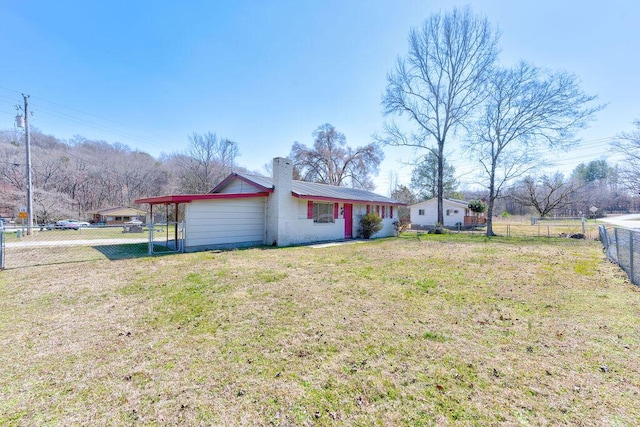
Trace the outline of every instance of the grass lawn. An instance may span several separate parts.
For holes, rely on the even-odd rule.
[[[572,239],[486,238],[480,236],[408,234],[400,238],[324,248],[268,248],[96,261],[14,269],[0,272],[0,425],[407,425],[637,425],[640,421],[640,293],[619,268],[607,261],[598,242]]]

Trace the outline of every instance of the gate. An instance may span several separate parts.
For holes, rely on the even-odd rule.
[[[150,255],[164,254],[184,252],[184,222],[167,222],[169,223],[149,224],[148,253]]]

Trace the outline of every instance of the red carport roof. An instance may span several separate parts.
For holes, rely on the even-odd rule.
[[[196,194],[174,195],[170,195],[146,198],[138,199],[134,201],[137,204],[147,203],[152,205],[157,204],[189,203],[193,201],[200,200],[231,199],[261,197],[265,197],[269,195],[269,192],[258,192],[256,193],[242,193],[230,194],[226,193],[206,194]]]

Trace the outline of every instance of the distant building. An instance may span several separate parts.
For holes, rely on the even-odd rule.
[[[476,216],[468,207],[468,202],[451,199],[443,199],[443,206],[444,222],[442,225],[449,228],[462,227],[469,227],[480,224],[486,224],[486,216],[483,214]],[[425,228],[431,228],[435,226],[438,218],[437,203],[437,198],[433,198],[410,206],[410,214],[411,226],[416,229]]]
[[[146,219],[147,212],[142,210],[121,206],[100,210],[93,213],[92,222],[95,223],[103,223],[106,225],[116,225],[123,224],[132,220],[137,219],[145,223],[147,222]]]

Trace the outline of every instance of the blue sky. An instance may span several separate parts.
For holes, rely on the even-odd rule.
[[[431,14],[469,3],[475,12],[486,16],[501,32],[501,63],[510,66],[522,58],[544,68],[574,72],[582,82],[583,89],[609,105],[581,135],[584,144],[560,157],[555,168],[570,171],[577,163],[604,158],[609,154],[609,142],[618,132],[632,130],[632,121],[640,117],[640,26],[640,2],[634,1],[450,1],[187,1],[42,1],[0,2],[0,50],[4,55],[0,72],[0,129],[11,129],[22,92],[30,95],[31,125],[64,140],[75,135],[121,143],[156,156],[186,149],[189,133],[210,131],[239,143],[239,165],[258,171],[275,156],[287,156],[294,141],[311,145],[313,129],[328,122],[346,135],[349,146],[365,145],[382,128],[381,97],[386,85],[386,73],[391,70],[397,57],[406,53],[408,32]],[[388,193],[390,173],[397,173],[401,182],[408,182],[410,167],[402,165],[416,156],[410,149],[387,147],[377,182],[379,193]],[[451,160],[466,185],[473,185],[475,165],[456,151],[457,141],[451,140]]]

